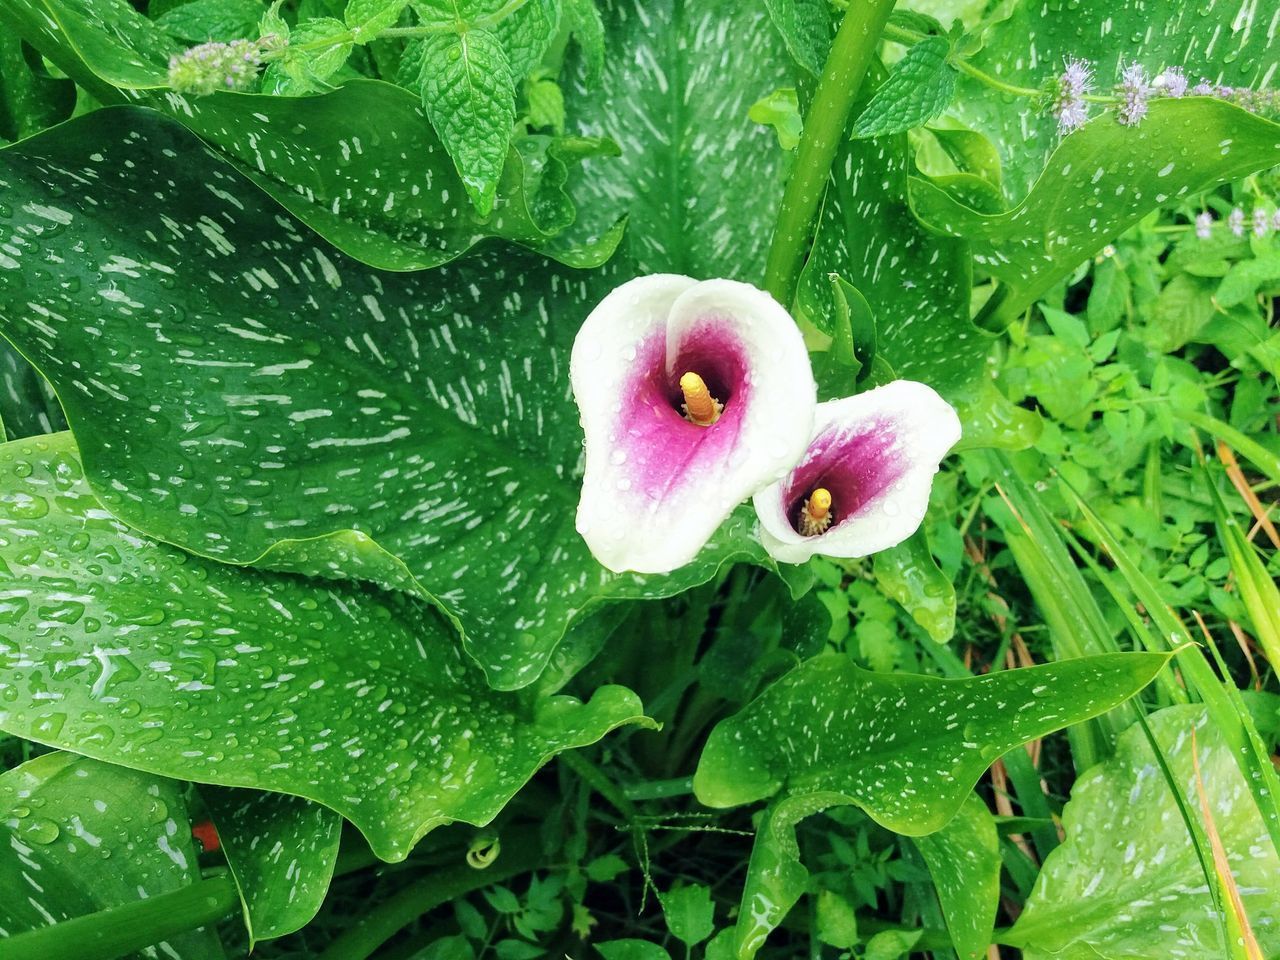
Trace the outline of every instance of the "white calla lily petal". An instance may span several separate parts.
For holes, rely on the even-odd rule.
[[[799,564],[816,555],[850,558],[865,556],[901,543],[918,528],[926,512],[933,477],[946,454],[960,438],[961,428],[956,412],[930,386],[902,379],[852,397],[818,405],[813,438],[803,457],[785,479],[759,492],[754,499],[764,545],[774,559]],[[816,488],[830,492],[830,527],[811,537],[800,534],[801,511]]]
[[[657,275],[634,279],[611,292],[588,317],[575,340],[569,372],[585,435],[585,470],[576,526],[597,559],[612,571],[667,572],[691,561],[737,504],[784,476],[803,452],[811,435],[817,391],[802,336],[790,316],[771,296],[747,284],[725,280],[696,281],[683,276]],[[697,373],[724,410],[709,427],[687,421],[681,411],[680,377],[687,372]]]

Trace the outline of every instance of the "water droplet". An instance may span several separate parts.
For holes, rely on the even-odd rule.
[[[60,828],[54,821],[43,818],[35,818],[26,822],[23,838],[39,844],[46,844],[54,842],[60,834]]]

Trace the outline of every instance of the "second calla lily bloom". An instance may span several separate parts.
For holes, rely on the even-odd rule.
[[[819,404],[813,438],[798,465],[780,482],[759,492],[754,498],[764,546],[777,560],[800,564],[816,554],[846,558],[862,557],[896,545],[912,535],[925,516],[933,477],[946,454],[960,438],[961,428],[956,412],[930,386],[901,379],[852,397]]]
[[[817,391],[805,346],[794,321],[772,297],[750,285],[727,280],[698,281],[678,275],[653,275],[632,280],[609,293],[585,321],[572,348],[570,376],[585,435],[585,472],[576,526],[597,559],[612,571],[668,572],[690,561],[738,504],[785,475],[805,450],[812,431]]]

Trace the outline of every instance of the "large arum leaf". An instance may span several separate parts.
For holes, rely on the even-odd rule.
[[[1202,0],[1164,0],[1155,6],[1147,0],[1118,0],[1106,3],[1080,3],[1075,0],[1048,0],[1040,3],[1006,4],[1007,18],[985,32],[983,46],[969,61],[1006,82],[1036,89],[1061,70],[1066,57],[1084,58],[1096,64],[1097,84],[1103,91],[1116,81],[1121,62],[1142,64],[1151,75],[1170,65],[1183,65],[1192,84],[1202,77],[1232,86],[1270,87],[1274,84],[1278,49],[1274,6],[1263,3],[1215,3]],[[1004,96],[965,76],[954,109],[970,124],[987,135],[1001,152],[1006,186],[1015,202],[1029,191],[1057,142],[1056,123],[1036,100]],[[1141,149],[1105,157],[1116,167],[1130,157],[1140,165],[1150,161]],[[1194,125],[1187,133],[1213,148],[1220,139]],[[1113,113],[1105,121],[1115,123]]]
[[[341,818],[325,807],[297,796],[208,786],[200,791],[209,809],[240,896],[251,947],[258,940],[283,936],[302,928],[316,915],[327,893],[336,862],[341,832]]]
[[[1175,814],[1170,788],[1141,729],[1133,727],[1118,739],[1115,756],[1080,777],[1062,814],[1067,839],[1047,859],[1021,917],[1004,940],[1022,948],[1028,960],[1165,960],[1170,957],[1224,957],[1229,955],[1200,862],[1183,820]],[[1265,956],[1280,952],[1280,862],[1231,752],[1201,706],[1176,706],[1150,716],[1149,725],[1193,817],[1203,818],[1195,780],[1191,734],[1194,729],[1202,778],[1214,824],[1227,853],[1248,920]]]
[[[706,580],[731,559],[768,560],[752,537],[750,511],[733,518],[694,563],[663,579],[611,575],[596,563],[573,527],[582,436],[568,383],[568,352],[581,321],[616,278],[608,272],[576,273],[510,250],[418,275],[379,273],[321,246],[241,176],[209,159],[198,166],[184,160],[196,143],[185,129],[148,111],[125,108],[95,113],[0,153],[1,242],[14,251],[11,268],[0,270],[0,328],[55,385],[81,444],[92,482],[109,510],[150,534],[220,560],[335,577],[361,577],[427,597],[457,621],[468,649],[500,689],[531,684],[574,617],[608,600],[667,596]],[[56,255],[56,274],[38,263]]]
[[[39,757],[0,775],[0,909],[0,938],[173,891],[200,879],[180,784],[68,753],[55,752]],[[193,960],[224,956],[212,930],[195,930],[171,938],[131,956]]]
[[[568,123],[585,135],[610,137],[622,147],[621,159],[597,169],[582,187],[584,198],[595,197],[595,206],[625,203],[630,209],[629,247],[639,273],[676,272],[700,278],[726,277],[759,283],[783,185],[785,155],[777,148],[772,132],[747,118],[750,106],[779,87],[792,85],[792,70],[784,45],[762,4],[698,0],[610,0],[604,6],[607,51],[600,81],[588,82],[586,64],[565,90]]]
[[[0,342],[0,417],[7,440],[66,429],[65,418],[49,384],[31,365],[6,342]]]
[[[546,759],[563,750],[592,743],[614,727],[641,717],[636,695],[620,687],[602,687],[587,704],[556,696],[521,708],[512,694],[494,693],[461,653],[447,624],[423,603],[353,585],[327,583],[213,563],[141,537],[105,512],[83,479],[71,437],[66,433],[0,445],[0,730],[168,777],[293,793],[329,806],[354,822],[382,858],[401,859],[427,830],[453,820],[488,823]]]
[[[907,204],[907,183],[910,157],[905,133],[869,140],[844,140],[837,152],[813,247],[801,276],[797,299],[800,309],[823,331],[830,333],[836,312],[831,276],[837,274],[858,289],[874,312],[878,337],[877,354],[887,360],[899,377],[924,381],[955,401],[978,390],[991,339],[970,321],[970,256],[966,242],[932,234],[918,223]]]
[[[911,202],[918,216],[931,228],[969,241],[977,264],[1008,287],[1008,296],[999,306],[999,316],[1008,323],[1052,285],[1067,277],[1083,260],[1160,205],[1273,166],[1280,155],[1280,126],[1229,104],[1206,98],[1153,101],[1147,118],[1136,127],[1124,127],[1109,117],[1099,118],[1064,140],[1030,193],[1015,209],[992,215],[973,210],[925,179],[911,178]]]
[[[710,807],[725,807],[759,800],[784,790],[791,795],[839,794],[894,832],[918,837],[938,830],[954,816],[981,775],[994,760],[1018,745],[1109,710],[1144,688],[1167,662],[1167,655],[1135,653],[1081,658],[972,678],[952,679],[865,671],[840,654],[816,657],[785,676],[741,712],[719,723],[712,731],[693,779],[696,796]]]
[[[533,246],[574,266],[597,265],[609,256],[620,237],[616,203],[566,234],[578,211],[564,188],[573,159],[609,153],[612,145],[534,137],[519,140],[506,151],[494,214],[479,217],[468,201],[464,184],[414,93],[383,81],[355,80],[326,95],[300,98],[230,93],[191,98],[167,90],[167,62],[176,42],[124,0],[0,0],[0,19],[107,104],[126,99],[154,107],[179,120],[238,162],[240,169],[326,239],[356,258],[385,269],[408,270],[435,266],[457,256],[486,236],[500,237]]]
[[[997,910],[999,906],[1001,858],[995,822],[983,799],[971,793],[954,818],[937,832],[915,839],[915,843],[925,862],[933,880],[955,951],[961,960],[982,960],[991,942]]]

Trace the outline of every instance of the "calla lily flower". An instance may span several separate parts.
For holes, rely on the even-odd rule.
[[[748,284],[718,279],[701,282],[679,275],[655,275],[635,279],[615,289],[593,310],[578,333],[571,356],[570,377],[585,434],[585,469],[576,527],[597,559],[614,572],[666,573],[692,560],[735,506],[785,475],[802,455],[812,432],[817,392],[803,338],[790,316],[770,295]]]
[[[930,386],[901,379],[867,392],[818,405],[813,438],[795,468],[781,481],[757,493],[754,499],[764,547],[777,560],[800,564],[816,554],[846,558],[865,556],[901,543],[917,529],[925,515],[933,476],[947,453],[962,435],[956,412]]]

